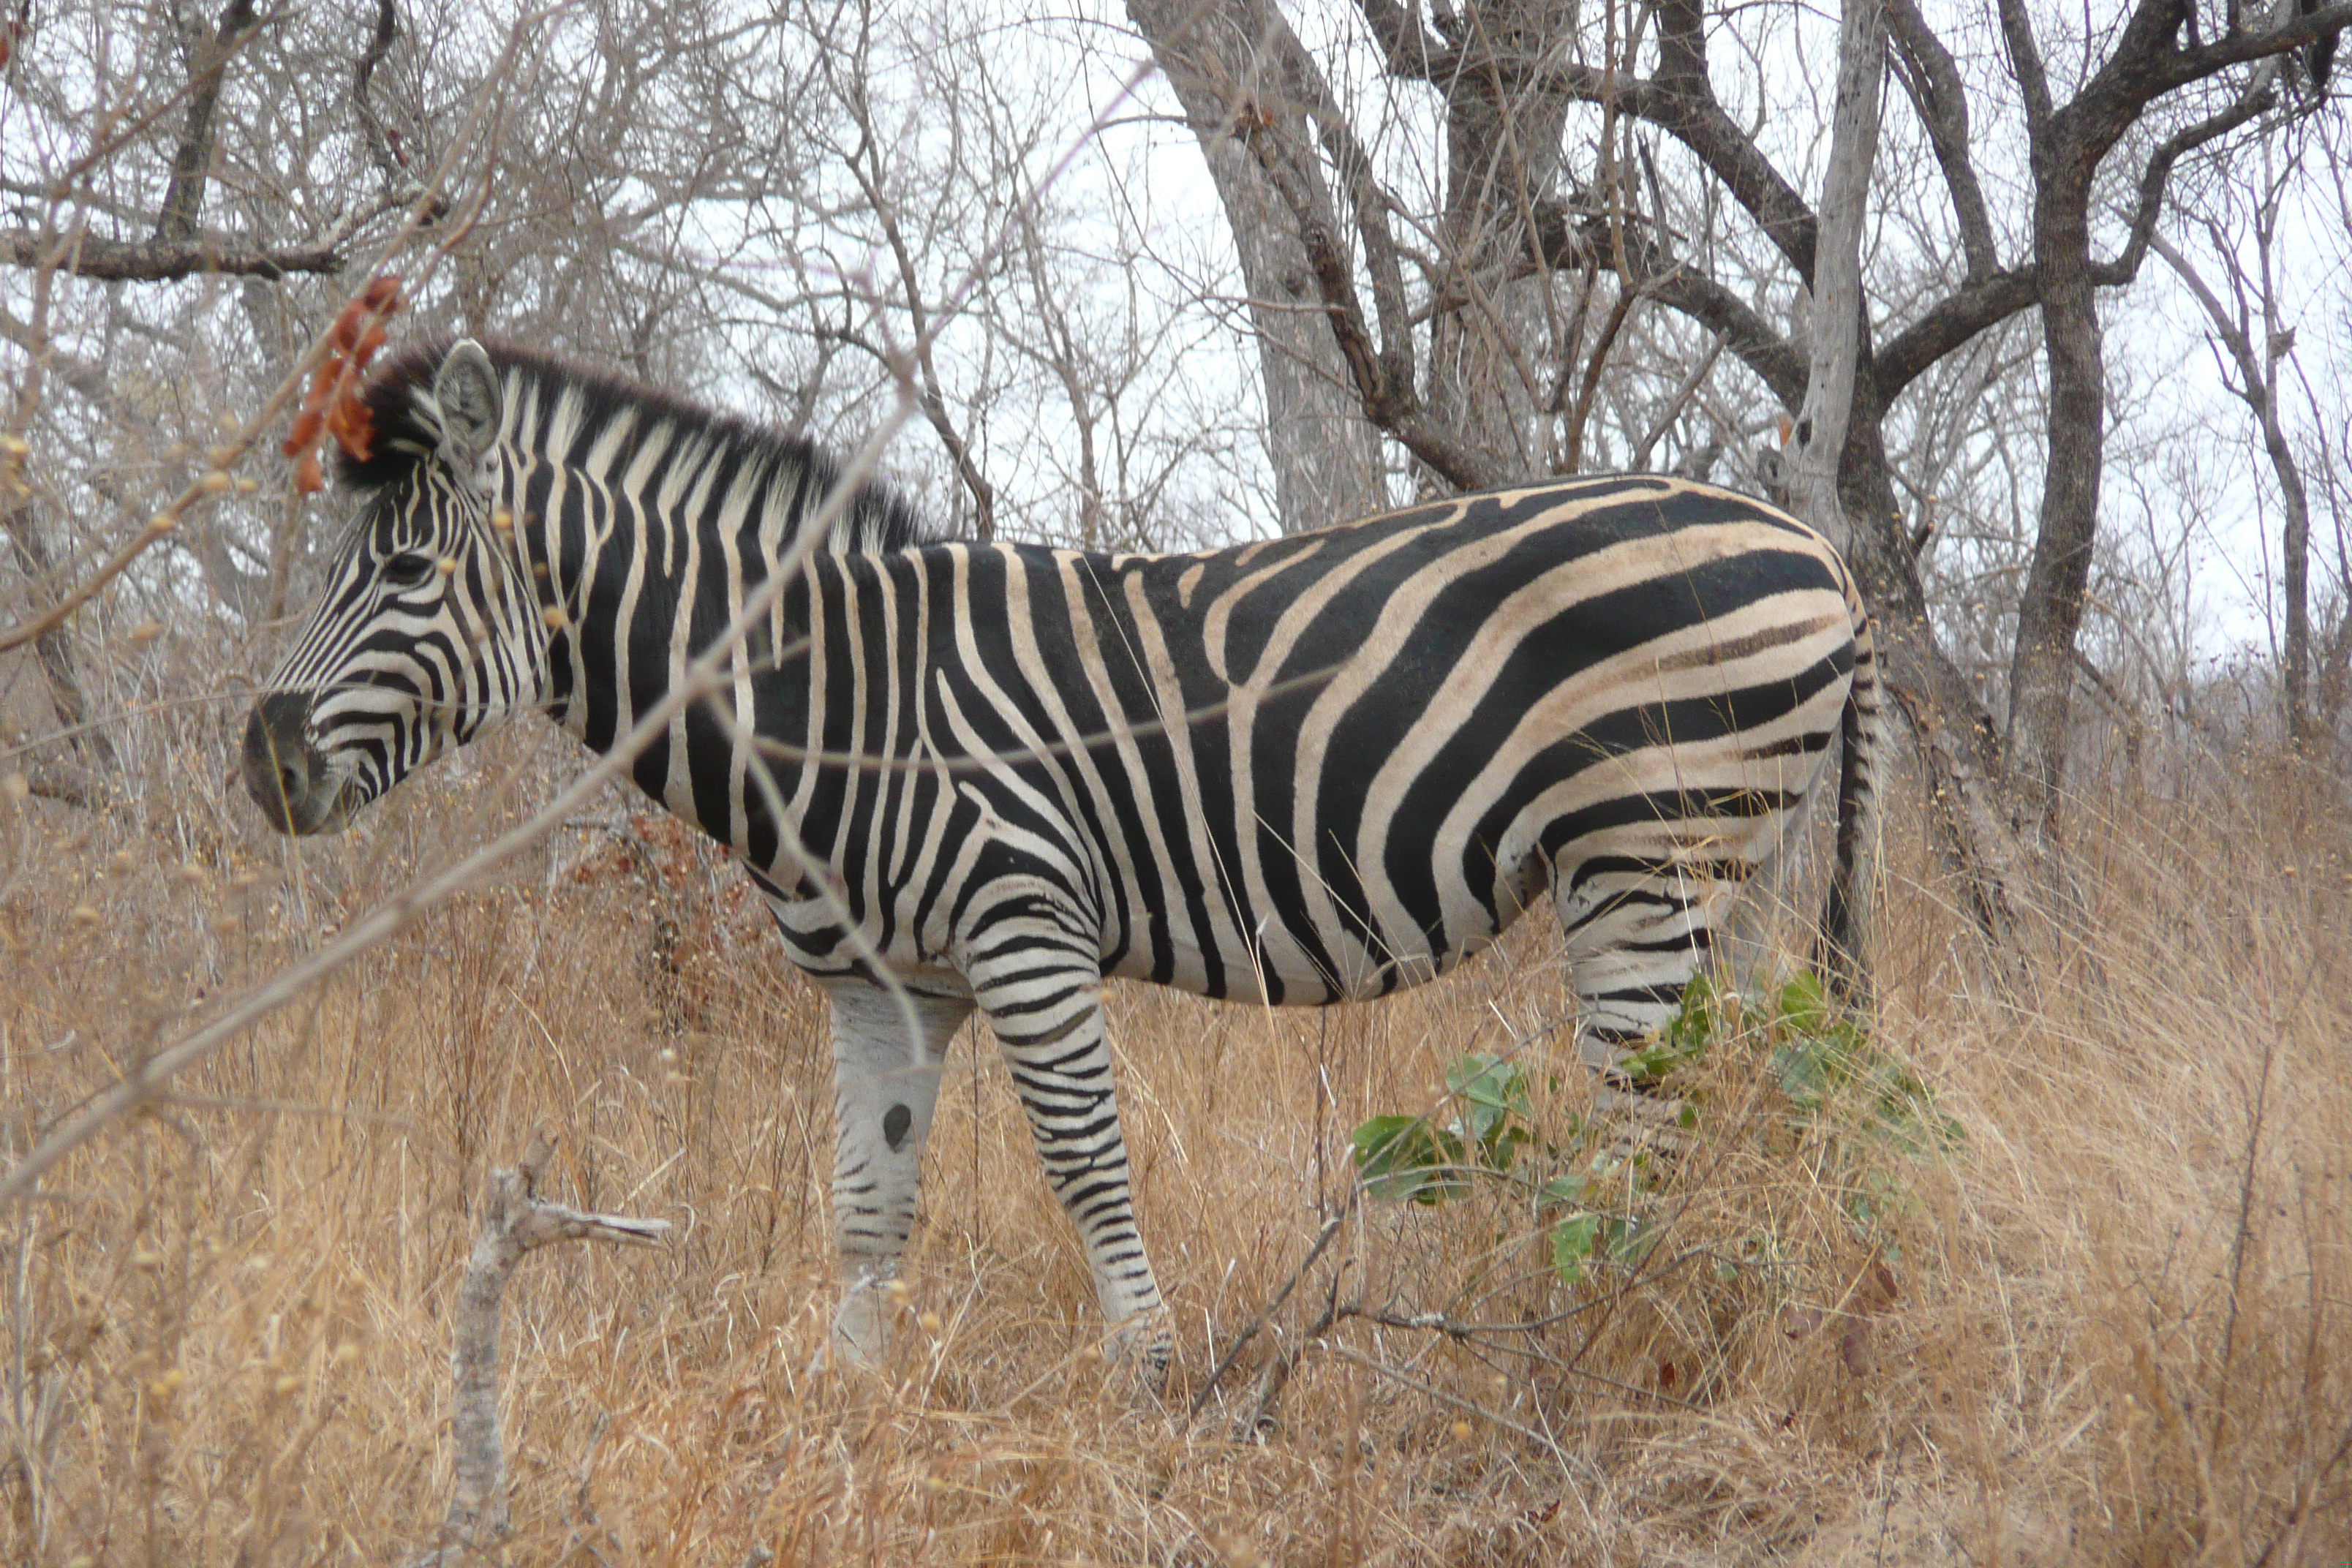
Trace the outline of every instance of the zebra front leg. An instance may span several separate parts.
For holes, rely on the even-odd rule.
[[[1049,966],[1033,951],[1011,955],[990,981],[984,969],[972,974],[979,1003],[994,1030],[1032,1130],[1049,1183],[1078,1231],[1109,1335],[1108,1352],[1114,1363],[1132,1363],[1155,1393],[1161,1387],[1173,1348],[1164,1304],[1137,1226],[1100,998],[1099,973],[1082,954]]]
[[[878,1363],[887,1345],[887,1289],[895,1279],[914,1221],[921,1152],[931,1123],[947,1045],[972,1009],[967,1001],[897,995],[858,980],[829,984],[835,1070],[836,1151],[832,1211],[844,1290],[833,1321],[832,1342],[844,1361],[866,1367]],[[911,1010],[917,1032],[909,1037],[908,1011]]]

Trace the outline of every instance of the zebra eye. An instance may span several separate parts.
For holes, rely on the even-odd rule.
[[[436,562],[430,557],[412,552],[395,555],[383,564],[380,579],[387,585],[395,589],[405,590],[422,586],[436,575]]]

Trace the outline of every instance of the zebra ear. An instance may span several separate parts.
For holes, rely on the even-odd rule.
[[[473,339],[462,339],[450,348],[435,377],[434,395],[440,412],[444,455],[469,475],[498,437],[502,414],[502,398],[496,372],[484,348]]]

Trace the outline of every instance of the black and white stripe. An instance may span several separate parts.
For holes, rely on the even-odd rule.
[[[835,1225],[851,1280],[835,1331],[854,1355],[880,1349],[878,1288],[896,1272],[948,1038],[976,1006],[998,1035],[1050,1176],[1084,1239],[1106,1318],[1156,1360],[1166,1353],[1158,1289],[1136,1230],[1099,1000],[1105,976],[1140,978],[1215,997],[1302,1005],[1381,995],[1446,972],[1546,897],[1563,923],[1587,1060],[1601,1066],[1671,1016],[1739,888],[1774,847],[1842,731],[1840,859],[1831,942],[1849,953],[1877,700],[1869,626],[1848,571],[1821,537],[1769,506],[1712,487],[1652,476],[1562,479],[1436,502],[1320,531],[1201,554],[1101,556],[1030,546],[920,542],[904,508],[868,488],[733,661],[728,691],[683,713],[634,763],[641,787],[739,852],[772,908],[791,956],[832,994],[838,1101]],[[779,563],[835,471],[804,445],[538,355],[465,344],[400,360],[370,387],[379,447],[343,477],[368,499],[333,582],[248,729],[247,781],[274,818],[300,831],[338,823],[442,748],[514,710],[541,706],[592,746],[606,749],[666,693]]]

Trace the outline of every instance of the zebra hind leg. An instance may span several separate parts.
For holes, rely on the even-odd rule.
[[[1114,1364],[1129,1364],[1154,1393],[1162,1387],[1173,1348],[1164,1304],[1134,1218],[1129,1159],[1121,1132],[1097,974],[1087,955],[1072,953],[1066,965],[1050,961],[1032,948],[971,973],[982,1008],[989,1017],[1028,1119],[1048,1181],[1078,1231],[1109,1337],[1106,1349]]]
[[[968,1001],[896,995],[858,980],[829,985],[835,1056],[836,1146],[832,1209],[844,1290],[833,1321],[831,1343],[841,1361],[862,1366],[877,1365],[887,1348],[890,1291],[914,1222],[921,1152],[933,1118],[947,1044],[972,1009]],[[908,1036],[908,1010],[917,1032]]]
[[[1577,1004],[1579,1056],[1601,1082],[1595,1106],[1602,1117],[1620,1124],[1619,1152],[1649,1148],[1679,1152],[1689,1142],[1678,1127],[1681,1101],[1661,1093],[1656,1080],[1628,1070],[1628,1060],[1678,1016],[1685,991],[1710,953],[1717,920],[1727,911],[1738,887],[1668,866],[1663,868],[1625,862],[1610,868],[1559,877],[1559,908]]]

